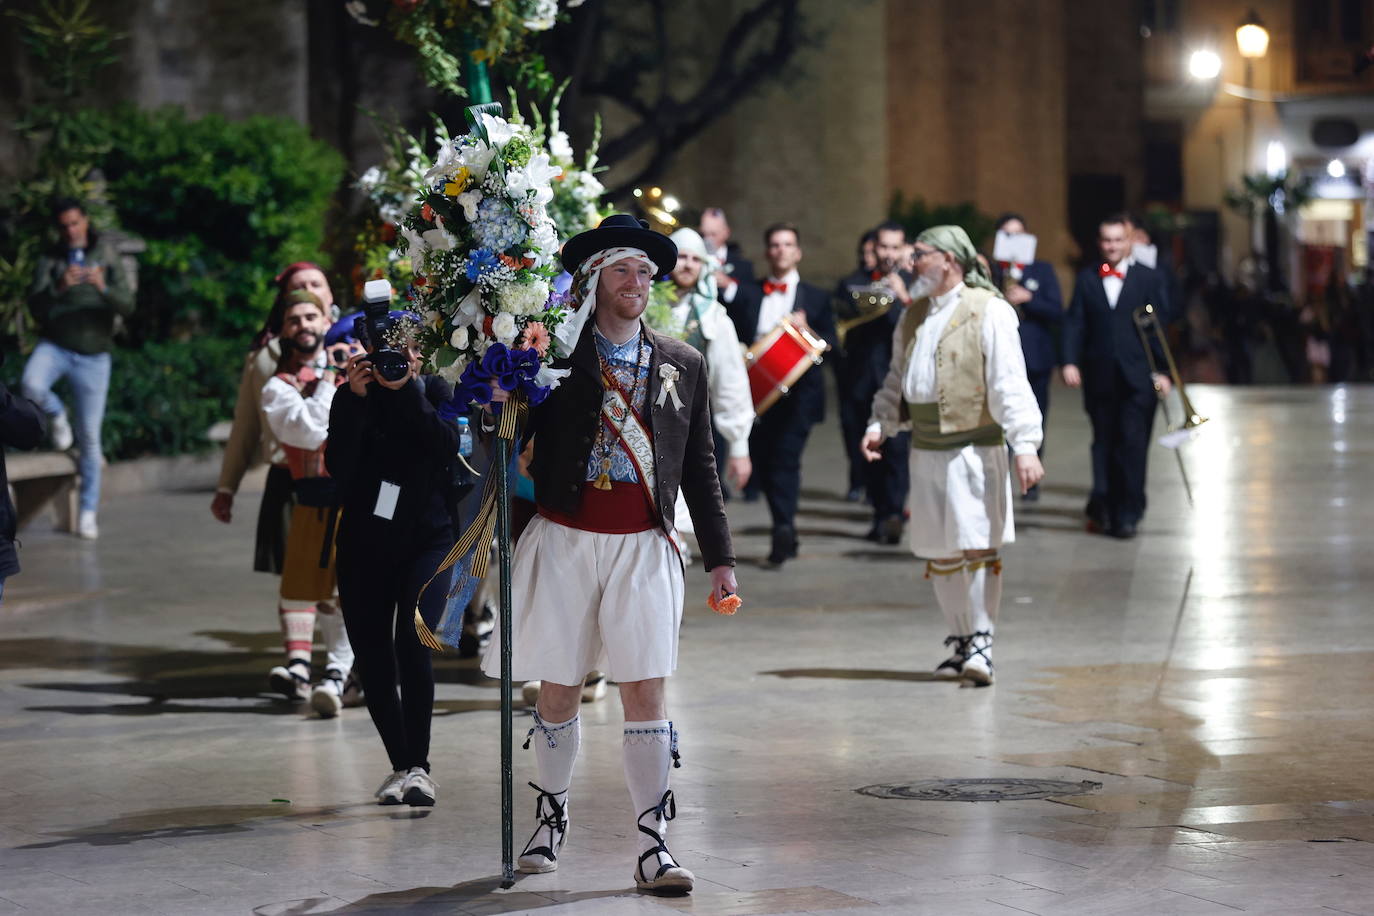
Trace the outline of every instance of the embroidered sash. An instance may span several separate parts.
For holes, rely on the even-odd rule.
[[[611,433],[616,435],[620,446],[628,456],[640,482],[651,505],[657,507],[655,469],[652,437],[644,425],[641,417],[634,409],[617,380],[603,368],[602,377],[605,393],[601,413],[602,422]]]

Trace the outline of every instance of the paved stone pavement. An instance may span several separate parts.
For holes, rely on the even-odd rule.
[[[370,799],[388,764],[362,709],[325,722],[268,695],[264,675],[278,655],[273,579],[248,572],[255,497],[244,496],[232,527],[213,523],[204,491],[111,498],[94,545],[39,530],[24,533],[24,573],[7,584],[0,635],[0,914],[626,913],[1199,914],[1374,914],[1374,634],[1370,627],[1374,514],[1366,494],[1374,464],[1374,389],[1197,389],[1194,400],[1211,421],[1185,451],[1197,503],[1189,510],[1170,453],[1152,454],[1149,512],[1140,538],[1123,543],[1082,533],[1087,431],[1075,394],[1055,392],[1043,502],[1018,509],[1019,541],[1007,552],[996,686],[978,690],[928,680],[945,634],[929,589],[909,553],[864,542],[866,510],[836,499],[843,477],[834,425],[816,430],[806,455],[801,557],[778,573],[756,568],[768,534],[763,506],[732,503],[745,608],[731,620],[704,611],[705,575],[691,572],[679,675],[669,685],[673,715],[683,735],[684,767],[673,774],[680,807],[669,842],[700,880],[692,898],[662,900],[633,892],[632,817],[620,767],[620,712],[614,699],[585,709],[584,748],[574,788],[574,825],[561,870],[499,891],[498,689],[465,660],[440,665],[433,757],[440,799],[433,812],[377,808]],[[858,788],[960,778],[1067,781],[1051,798],[977,803],[869,797]],[[517,789],[517,849],[531,830],[532,792]],[[517,788],[534,775],[532,754],[516,749]],[[517,709],[517,743],[529,718]]]

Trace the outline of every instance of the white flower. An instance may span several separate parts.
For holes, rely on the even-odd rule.
[[[549,135],[548,148],[553,160],[562,163],[569,163],[573,161],[574,155],[568,136],[565,131],[559,130]]]
[[[483,198],[481,191],[475,188],[459,194],[456,199],[458,204],[462,206],[467,222],[472,223],[476,221],[478,212],[478,205]]]
[[[512,198],[517,199],[533,191],[535,195],[534,200],[535,204],[544,205],[551,201],[553,197],[551,181],[563,172],[561,167],[551,164],[548,155],[542,152],[533,154],[525,166],[508,170],[507,175],[507,189]]]
[[[437,374],[451,384],[457,384],[466,366],[467,362],[460,358],[450,365],[437,370]]]
[[[358,179],[354,186],[362,190],[369,191],[375,188],[382,182],[383,178],[381,171],[377,166],[372,166],[367,169]]]
[[[437,310],[427,309],[422,312],[423,323],[431,327],[440,328],[441,326],[440,321],[441,315]]]
[[[455,166],[461,164],[456,144],[452,142],[444,142],[440,147],[439,152],[434,165],[423,174],[427,186],[432,186],[441,178],[449,178],[456,170]]]
[[[492,334],[500,342],[509,346],[513,343],[518,330],[514,315],[503,311],[492,320]]]
[[[425,264],[428,247],[422,236],[410,227],[404,225],[401,229],[402,237],[407,241],[407,252],[410,256],[416,272],[425,273]]]
[[[500,149],[515,135],[515,127],[504,119],[484,113],[479,116],[491,146]]]
[[[498,306],[502,312],[517,315],[529,315],[542,311],[549,294],[548,284],[543,279],[526,283],[511,283],[499,287],[495,293]]]
[[[541,387],[557,388],[563,379],[571,373],[571,369],[554,369],[544,364],[540,369],[535,378],[535,384]]]
[[[588,198],[599,198],[605,190],[603,184],[588,171],[583,171],[576,174],[575,193]]]
[[[461,326],[477,326],[485,316],[482,306],[480,291],[478,287],[474,287],[460,303],[453,317],[454,323]]]
[[[528,0],[522,13],[525,17],[523,23],[526,28],[535,31],[546,31],[554,26],[558,9],[557,0]]]
[[[585,0],[567,0],[567,8],[571,9],[580,6]]]
[[[468,169],[473,180],[480,183],[486,176],[491,162],[497,151],[495,147],[486,144],[479,140],[474,140],[461,148],[460,164]]]
[[[379,206],[379,217],[385,222],[393,224],[398,224],[404,216],[404,212],[401,207],[393,203],[388,203]]]
[[[553,255],[558,249],[558,240],[556,228],[551,220],[543,220],[538,226],[534,227],[526,241],[531,250],[526,253],[535,256],[537,266],[548,263]]]
[[[452,347],[458,350],[463,350],[467,348],[469,341],[469,331],[467,327],[460,327],[455,329],[450,338],[450,343]]]
[[[426,231],[422,235],[424,242],[432,251],[446,251],[454,249],[458,244],[458,238],[441,226],[438,228]]]

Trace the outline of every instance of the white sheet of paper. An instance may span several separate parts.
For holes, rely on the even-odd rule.
[[[1034,261],[1037,244],[1037,237],[1028,233],[1010,235],[1002,231],[997,231],[995,239],[993,257],[994,261],[1002,261],[1023,264],[1029,264]]]
[[[374,509],[374,515],[387,520],[393,519],[401,487],[391,482],[382,480],[376,505]]]

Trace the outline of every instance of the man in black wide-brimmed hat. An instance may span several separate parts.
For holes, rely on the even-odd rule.
[[[561,261],[573,275],[573,312],[556,334],[572,357],[554,364],[570,373],[532,413],[527,434],[534,437],[533,476],[539,513],[522,534],[513,560],[513,679],[542,681],[532,730],[539,775],[536,830],[519,859],[520,872],[553,872],[568,829],[568,792],[580,740],[579,705],[584,674],[598,668],[619,684],[625,714],[624,761],[640,849],[634,877],[640,889],[686,893],[695,877],[676,862],[665,845],[666,823],[676,811],[667,776],[677,761],[677,732],[667,717],[663,680],[675,670],[685,568],[672,542],[675,497],[680,487],[692,517],[715,599],[735,594],[734,557],[717,475],[704,359],[691,345],[653,332],[641,322],[653,279],[672,270],[678,253],[672,241],[629,215],[616,214],[566,243]],[[499,640],[493,640],[483,665],[489,675],[500,671]]]

